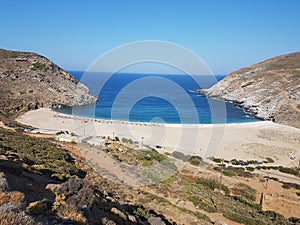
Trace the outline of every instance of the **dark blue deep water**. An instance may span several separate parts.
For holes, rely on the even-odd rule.
[[[209,76],[199,76],[195,79],[187,75],[170,75],[117,73],[109,76],[108,80],[101,79],[107,74],[103,73],[91,73],[87,74],[77,71],[70,71],[70,73],[76,77],[76,79],[87,85],[93,94],[98,96],[99,101],[95,104],[91,105],[70,108],[70,107],[59,109],[59,112],[76,115],[106,119],[131,121],[148,122],[157,122],[178,124],[179,123],[201,123],[205,124],[216,123],[230,123],[253,122],[258,120],[246,113],[241,109],[236,107],[231,103],[210,99],[193,92],[191,90],[210,87],[219,80],[225,77],[220,75],[215,77]]]

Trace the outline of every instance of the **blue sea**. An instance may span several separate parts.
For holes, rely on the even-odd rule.
[[[103,73],[86,73],[79,71],[69,71],[77,80],[88,86],[92,94],[98,96],[98,102],[92,105],[61,108],[56,111],[68,114],[112,120],[119,120],[139,122],[154,122],[176,124],[184,124],[199,123],[203,124],[218,123],[233,123],[254,122],[258,120],[251,115],[246,113],[241,109],[228,102],[211,99],[191,91],[195,89],[207,88],[225,77],[224,75],[210,76],[197,76],[196,79],[188,75],[180,75],[121,73],[117,73],[110,75]],[[106,76],[107,80],[103,79]]]

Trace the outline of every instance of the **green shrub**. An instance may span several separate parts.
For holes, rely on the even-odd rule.
[[[33,167],[41,172],[50,176],[53,174],[68,174],[68,176],[76,175],[81,176],[85,173],[76,167],[72,158],[69,153],[59,148],[57,145],[46,139],[40,138],[31,137],[27,135],[23,135],[22,133],[12,132],[4,129],[0,129],[0,145],[4,149],[9,149],[10,151],[18,153],[20,157],[20,161],[28,164],[32,166],[37,165]]]
[[[284,181],[282,187],[286,189],[294,188],[295,189],[300,190],[300,184],[285,182]]]
[[[222,159],[218,158],[216,158],[212,157],[211,159],[213,162],[220,163],[222,162]]]
[[[261,221],[254,218],[246,217],[245,216],[238,213],[232,212],[224,212],[223,215],[229,219],[234,221],[240,223],[248,225],[266,225],[265,223]]]
[[[246,170],[253,172],[255,169],[254,167],[246,167]]]
[[[125,143],[133,144],[134,143],[132,139],[122,138],[122,142]]]
[[[153,215],[147,210],[142,207],[138,207],[134,212],[137,216],[143,217],[148,219],[149,218]]]
[[[191,156],[190,160],[189,158],[189,163],[195,166],[200,166],[203,161],[201,157],[199,156]]]
[[[174,171],[177,171],[177,168],[175,164],[171,162],[167,159],[162,161],[159,163],[170,169]]]
[[[262,206],[260,204],[256,204],[247,200],[244,196],[234,196],[233,198],[234,200],[239,202],[243,204],[244,205],[250,206],[250,207],[255,209],[258,210],[262,210]]]
[[[204,201],[199,196],[191,195],[192,196],[188,196],[188,200],[189,200],[195,205],[193,206],[198,206],[199,208],[208,212],[216,212],[216,210],[212,205],[211,203],[208,203]]]
[[[243,196],[247,199],[253,201],[257,200],[256,199],[256,190],[247,185],[243,183],[239,183],[238,185],[237,183],[237,187],[240,191],[242,196]]]
[[[230,192],[228,187],[220,183],[210,179],[198,178],[200,179],[197,179],[196,183],[199,184],[203,185],[203,186],[207,187],[212,190],[217,189],[223,190],[226,194],[229,194]]]
[[[112,154],[112,157],[118,161],[121,162],[122,161],[117,154]]]
[[[223,175],[224,174],[226,176],[233,176],[237,175],[240,176],[244,176],[245,168],[243,167],[237,167],[229,166],[225,168],[224,169]]]
[[[272,177],[264,176],[264,178],[269,179],[276,181],[279,181],[279,179],[275,177]]]
[[[283,183],[282,187],[285,189],[290,189],[292,187],[287,183]]]
[[[222,170],[222,167],[218,166],[214,167],[213,166],[213,170],[215,170],[219,172],[223,171]]]
[[[223,175],[230,177],[236,176],[237,174],[235,172],[227,170],[224,170],[223,173]]]
[[[271,158],[267,157],[269,158],[266,158],[267,162],[270,163],[274,163],[275,161]]]
[[[3,91],[5,92],[3,93],[8,94],[13,94],[13,92],[11,90],[7,89]]]
[[[189,155],[185,155],[184,153],[176,151],[175,150],[172,154],[173,157],[181,160],[185,162],[189,161],[189,160],[191,156]]]
[[[283,173],[291,174],[297,176],[299,175],[299,171],[293,168],[283,167],[279,167],[279,171]]]
[[[249,178],[253,178],[254,176],[254,174],[250,172],[246,171],[242,173],[241,176],[244,177]]]
[[[37,70],[41,70],[45,69],[46,65],[42,63],[37,62],[35,63],[34,63],[32,68],[30,69],[34,71]]]
[[[280,214],[273,211],[260,211],[259,213],[266,216],[268,218],[274,221],[285,221],[284,216],[283,216]],[[282,223],[277,223],[280,224],[284,224]]]

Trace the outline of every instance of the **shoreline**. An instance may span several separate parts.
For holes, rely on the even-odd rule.
[[[89,118],[65,114],[54,111],[48,108],[43,108],[27,112],[16,119],[18,122],[41,129],[68,131],[70,133],[74,133],[80,137],[98,137],[100,136],[125,138],[147,145],[154,146],[162,146],[162,151],[169,152],[178,151],[192,155],[198,155],[206,158],[210,156],[227,159],[256,160],[262,161],[268,157],[273,158],[276,162],[272,165],[282,165],[286,166],[299,161],[300,157],[300,129],[274,123],[270,121],[262,121],[243,123],[213,124],[169,124],[138,122],[134,122]],[[290,160],[291,155],[295,156],[295,160]]]
[[[142,124],[154,126],[166,126],[171,127],[192,126],[199,126],[201,127],[206,126],[210,127],[211,126],[216,126],[221,125],[219,126],[236,125],[243,125],[241,124],[254,125],[263,123],[270,124],[274,124],[276,123],[270,121],[262,120],[248,122],[244,122],[224,123],[196,123],[198,124],[188,123],[184,124],[180,123],[163,123],[136,121],[130,121],[114,119],[97,118],[75,115],[68,114],[56,111],[52,109],[48,108],[42,108],[43,110],[47,110],[51,111],[55,113],[59,116],[64,117],[70,119],[84,119],[90,121],[100,122],[113,123],[138,124]],[[27,111],[25,114],[28,113]]]

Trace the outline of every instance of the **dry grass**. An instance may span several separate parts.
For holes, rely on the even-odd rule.
[[[24,194],[20,192],[14,191],[15,192],[1,193],[0,194],[0,206],[4,205],[2,204],[10,203],[14,203],[19,204],[23,201],[25,196],[24,195]]]
[[[27,215],[23,212],[4,212],[0,214],[0,224],[3,225],[41,225],[41,223],[38,223],[33,220],[33,218]]]
[[[82,213],[78,211],[76,207],[68,205],[60,205],[60,207],[58,209],[58,213],[62,218],[72,220],[77,222],[78,224],[82,225],[86,225],[88,224],[88,220],[87,219]]]

